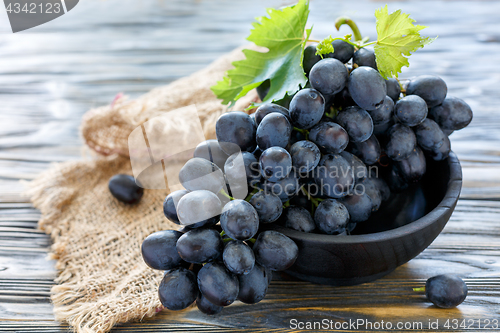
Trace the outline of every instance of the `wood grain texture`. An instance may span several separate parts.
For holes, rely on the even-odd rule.
[[[82,2],[66,16],[22,34],[11,34],[5,20],[0,21],[0,206],[0,331],[25,332],[67,332],[69,327],[54,321],[50,299],[50,289],[56,276],[55,262],[48,259],[50,238],[36,229],[40,214],[22,197],[23,185],[19,180],[30,180],[54,162],[86,158],[78,132],[79,118],[90,107],[110,103],[119,91],[134,97],[200,69],[219,56],[243,43],[253,18],[264,13],[263,7],[283,5],[282,1],[177,1],[90,0]],[[462,332],[465,328],[447,329],[443,326],[447,319],[500,319],[500,122],[497,115],[500,98],[500,2],[407,2],[388,5],[390,10],[400,8],[428,28],[423,33],[432,36],[439,35],[438,40],[411,57],[411,68],[403,71],[402,78],[423,74],[439,74],[448,84],[449,94],[465,99],[474,110],[474,120],[467,129],[451,134],[452,147],[462,163],[464,183],[460,199],[448,224],[432,245],[414,259],[378,281],[351,287],[332,287],[294,281],[285,275],[276,276],[265,300],[251,306],[237,302],[215,317],[208,317],[193,308],[178,312],[163,311],[153,318],[117,327],[113,332],[170,332],[193,331],[214,332],[239,330],[257,332],[291,332],[290,320],[317,321],[325,319],[343,322],[361,319],[396,323],[440,321],[439,331]],[[344,14],[354,16],[364,35],[375,38],[373,11],[382,3],[361,1],[355,8],[348,2],[319,0],[311,2],[310,22],[314,24],[313,36],[319,38],[335,33],[332,22],[334,17]],[[411,288],[423,286],[427,278],[440,273],[457,273],[464,277],[471,292],[460,308],[449,310],[436,309]],[[481,327],[476,320],[468,331],[495,331]]]

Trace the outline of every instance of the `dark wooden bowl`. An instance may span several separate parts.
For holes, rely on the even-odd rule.
[[[273,226],[274,229],[283,233],[295,241],[299,248],[299,256],[293,266],[285,272],[297,278],[315,283],[334,285],[355,285],[375,280],[393,271],[419,254],[430,245],[443,229],[455,208],[462,187],[462,173],[460,164],[455,154],[451,153],[448,159],[440,162],[428,161],[427,173],[418,187],[393,197],[388,204],[354,231],[362,234],[343,236],[335,236],[300,232],[280,226]]]

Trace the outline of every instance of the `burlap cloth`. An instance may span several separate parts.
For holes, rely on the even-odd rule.
[[[203,129],[207,138],[215,138],[215,122],[219,115],[227,110],[215,97],[209,88],[221,78],[232,62],[244,58],[240,48],[231,53],[220,58],[203,70],[166,86],[157,88],[134,101],[119,95],[111,105],[91,110],[82,118],[81,133],[87,146],[99,153],[93,158],[81,161],[61,163],[53,166],[32,182],[28,193],[34,205],[43,214],[38,226],[52,237],[51,257],[57,260],[58,277],[52,291],[55,318],[70,324],[76,332],[107,332],[116,324],[151,316],[163,309],[157,295],[157,288],[163,272],[151,270],[143,262],[139,248],[144,238],[155,231],[178,228],[163,216],[162,203],[168,192],[164,190],[146,190],[141,202],[135,206],[126,206],[112,197],[107,187],[109,178],[115,174],[122,173],[132,174],[127,145],[128,136],[136,127],[155,116],[185,106],[195,104],[200,116]],[[237,104],[234,109],[243,109],[258,98],[254,90]]]

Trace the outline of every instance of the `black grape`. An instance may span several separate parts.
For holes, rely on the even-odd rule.
[[[298,248],[294,241],[279,232],[272,230],[268,230],[259,234],[259,235],[253,247],[253,250],[255,254],[256,262],[264,267],[274,271],[282,271],[292,266],[298,256]]]
[[[254,268],[255,262],[255,257],[253,251],[249,246],[242,242],[233,240],[226,244],[223,254],[223,261],[227,269],[231,272],[238,275],[247,274]]]
[[[303,191],[299,190],[298,194],[289,200],[290,205],[298,206],[304,208],[308,210],[311,209],[311,204],[312,204],[309,200],[308,196],[303,193]]]
[[[349,222],[346,229],[346,233],[347,235],[351,235],[353,230],[356,228],[357,224],[358,223],[353,222]]]
[[[344,233],[348,224],[349,220],[349,213],[346,207],[341,203],[336,200],[332,199],[326,199],[319,204],[315,211],[314,217],[314,221],[317,228],[322,232],[326,234],[332,235],[336,235]]]
[[[316,184],[320,186],[321,194],[333,198],[339,198],[344,196],[351,191],[354,185],[354,177],[351,166],[349,164],[344,158],[339,155],[333,154],[329,154],[322,157],[318,166],[313,172],[313,176]]]
[[[441,105],[436,106],[430,109],[429,117],[435,120],[443,130],[459,130],[467,126],[472,120],[473,114],[471,109],[469,105],[462,100],[458,98],[454,97],[448,97],[443,101]]]
[[[259,222],[264,223],[270,223],[276,221],[281,215],[283,210],[283,206],[282,202],[279,197],[272,193],[264,191],[260,191],[253,195],[250,200],[249,203],[254,207],[258,214],[259,218]]]
[[[426,171],[426,160],[424,154],[420,148],[416,147],[410,156],[406,159],[396,162],[396,166],[399,168],[399,173],[406,181],[410,183],[414,182],[415,183],[421,180],[424,175]]]
[[[362,48],[358,50],[353,54],[353,64],[355,64],[359,67],[363,66],[367,66],[373,68],[377,70],[376,58],[375,55],[374,50],[366,48]]]
[[[304,73],[305,71],[306,75],[308,75],[315,64],[322,59],[320,55],[316,55],[317,48],[316,50],[317,43],[308,46],[304,49],[303,62]]]
[[[200,143],[196,148],[192,156],[205,159],[210,161],[214,163],[221,169],[223,169],[228,156],[221,148],[217,140],[208,140]]]
[[[398,169],[395,165],[392,165],[390,170],[387,176],[386,177],[387,184],[392,192],[398,193],[403,191],[407,189],[409,187],[409,183],[403,179]]]
[[[240,240],[247,240],[253,237],[257,233],[259,225],[259,220],[258,213],[251,204],[244,200],[235,199],[231,201],[224,206],[220,219],[221,226],[228,236],[233,239]]]
[[[334,52],[326,55],[326,57],[331,58],[337,59],[338,60],[345,64],[346,63],[353,57],[354,51],[354,46],[344,41],[340,40],[334,40],[332,43],[333,49],[334,47]]]
[[[276,195],[280,198],[282,202],[286,202],[297,193],[300,187],[298,175],[295,171],[292,171],[287,177],[283,179],[276,182],[265,181],[263,184],[263,190],[270,192]]]
[[[388,96],[386,96],[384,100],[383,104],[376,109],[369,112],[370,115],[372,119],[373,123],[374,126],[389,123],[393,114],[394,108],[394,101]]]
[[[177,230],[177,231],[182,233],[182,234],[186,233],[191,230],[193,229],[186,226],[182,226],[178,229]]]
[[[263,267],[257,264],[256,264],[249,274],[239,276],[239,289],[238,300],[244,303],[249,304],[254,304],[260,302],[265,296],[267,292],[272,272],[267,270]]]
[[[374,125],[373,134],[375,136],[380,137],[384,137],[386,134],[387,130],[395,124],[395,122],[394,117],[391,117],[388,122],[384,124]]]
[[[348,81],[348,89],[351,96],[356,104],[363,109],[369,111],[374,110],[380,106],[384,101],[386,94],[386,86],[385,81],[378,71],[370,67],[364,66],[355,69],[351,72]]]
[[[176,208],[180,199],[186,194],[189,193],[187,190],[179,190],[171,193],[166,197],[163,203],[163,211],[166,218],[173,222],[177,224],[180,224],[180,222],[177,215],[177,211]]]
[[[187,262],[201,264],[219,258],[222,253],[224,245],[219,232],[213,229],[200,228],[198,229],[194,229],[182,235],[178,240],[176,245],[177,251],[180,257]]]
[[[186,162],[186,163],[181,169],[179,173],[179,179],[182,185],[189,191],[206,190],[217,193],[225,187],[225,183],[224,174],[218,166],[208,160],[201,158],[192,158]]]
[[[209,315],[213,315],[217,314],[221,312],[223,308],[222,306],[218,306],[208,301],[203,295],[203,294],[199,293],[198,297],[196,300],[196,304],[199,310],[203,313]]]
[[[440,148],[444,143],[446,136],[436,122],[428,118],[426,118],[423,122],[414,128],[415,133],[418,145],[425,151],[431,152],[436,150]]]
[[[343,151],[347,146],[349,141],[349,136],[345,129],[341,126],[335,123],[328,121],[324,122],[321,122],[315,126],[310,130],[309,136],[309,140],[315,143],[322,152],[326,154],[331,153],[339,153]]]
[[[176,242],[183,234],[180,232],[172,230],[165,230],[163,231],[159,231],[152,234],[145,238],[141,247],[141,251],[144,262],[151,268],[159,270],[169,270],[180,266],[182,260],[176,249]]]
[[[380,178],[372,176],[370,178],[372,182],[377,188],[379,190],[382,201],[382,202],[387,201],[390,197],[391,194],[390,189],[386,181],[381,178]]]
[[[390,78],[386,80],[387,97],[388,95],[395,103],[399,99],[401,91],[401,87],[398,81],[394,78]]]
[[[363,222],[367,220],[370,216],[373,210],[374,205],[372,200],[367,194],[362,192],[363,193],[357,193],[351,194],[339,200],[347,209],[349,213],[351,221],[357,223]]]
[[[316,168],[316,169],[312,171],[308,174],[306,175],[302,175],[302,177],[300,181],[302,185],[300,192],[299,190],[299,194],[301,193],[307,196],[306,192],[310,195],[314,197],[323,198],[329,198],[321,191],[321,186],[316,183],[316,179],[319,168]],[[309,206],[305,208],[310,208],[310,206]]]
[[[444,101],[447,93],[447,88],[446,84],[440,77],[432,75],[421,75],[409,81],[406,86],[406,95],[417,95],[424,99],[428,107],[431,108],[440,104]]]
[[[141,199],[144,193],[144,189],[136,184],[134,177],[129,175],[121,174],[117,174],[110,178],[108,185],[109,190],[114,197],[120,201],[127,204],[134,204],[138,203]]]
[[[322,121],[311,129],[309,133],[309,139],[316,144],[323,154],[328,154],[332,153],[337,154],[341,152],[346,148],[349,141],[349,136],[346,131],[343,127],[331,121]]]
[[[382,196],[377,186],[373,181],[371,178],[367,178],[355,185],[354,191],[358,191],[358,193],[360,193],[364,192],[371,199],[372,203],[372,210],[373,212],[378,211],[382,203]]]
[[[361,180],[365,179],[368,175],[368,170],[365,164],[355,155],[351,153],[345,151],[339,154],[348,162],[351,167],[352,168],[355,182],[361,181]]]
[[[388,131],[388,142],[385,149],[388,157],[396,161],[400,161],[408,158],[415,148],[417,143],[416,142],[416,138],[414,132],[408,127],[399,123],[392,126]]]
[[[438,307],[443,308],[453,308],[461,304],[466,299],[468,292],[468,288],[464,281],[458,276],[450,274],[445,274],[433,277],[427,280],[425,288],[426,296],[428,300]]]
[[[324,113],[325,107],[325,99],[316,89],[302,89],[291,99],[289,110],[293,125],[301,129],[308,129],[312,127],[320,121]]]
[[[256,89],[258,95],[261,101],[263,101],[267,95],[270,89],[270,79],[263,81]]]
[[[253,113],[255,116],[256,125],[258,126],[266,115],[273,113],[279,113],[285,116],[289,121],[290,119],[289,110],[282,106],[272,103],[267,103],[258,107],[255,113]]]
[[[455,131],[453,130],[452,130],[442,129],[443,133],[448,136],[449,136]]]
[[[242,175],[242,171],[244,170],[246,177],[247,182],[249,183],[253,180],[258,180],[260,177],[259,165],[257,160],[255,156],[251,153],[247,152],[242,152],[241,155],[238,153],[231,155],[227,160],[224,166],[224,171],[227,178],[230,184],[233,183],[240,182]]]
[[[257,125],[255,118],[255,113],[251,113],[253,114],[249,114],[249,115],[253,122],[256,127]]]
[[[290,172],[292,168],[292,160],[290,154],[284,149],[280,147],[272,147],[265,150],[260,157],[259,162],[261,173],[263,177],[272,182],[276,182],[277,181],[285,178]]]
[[[336,122],[346,130],[349,136],[351,142],[363,142],[370,138],[373,132],[373,123],[371,117],[367,111],[355,106],[352,106],[340,111],[336,118]]]
[[[293,229],[298,231],[310,233],[315,229],[315,225],[314,220],[308,210],[302,207],[296,206],[289,206],[284,210],[283,215],[284,219],[285,227]]]
[[[211,303],[218,306],[227,306],[234,302],[238,295],[239,291],[239,282],[237,277],[228,271],[223,264],[216,262],[212,262],[204,265],[200,270],[197,277],[199,289],[205,298]]]
[[[306,173],[314,169],[318,164],[321,158],[321,154],[319,149],[313,142],[304,140],[303,141],[299,141],[293,144],[290,149],[290,153],[292,160],[292,164],[295,169],[300,173]]]
[[[426,152],[428,153],[428,155],[436,161],[440,161],[445,159],[448,157],[451,150],[451,144],[449,139],[448,136],[445,136],[443,144],[438,148],[434,150]]]
[[[312,87],[318,91],[324,96],[330,96],[339,93],[346,85],[348,74],[346,67],[342,62],[336,59],[329,58],[325,58],[314,65],[309,74],[309,80]]]
[[[376,163],[379,159],[381,154],[381,148],[378,139],[373,134],[369,139],[363,142],[351,143],[348,148],[350,152],[358,157],[367,165],[372,165]]]
[[[159,297],[162,304],[169,310],[181,310],[186,308],[192,304],[197,298],[199,293],[196,281],[196,275],[191,271],[184,268],[178,268],[168,272],[163,278],[158,288]]]
[[[209,191],[201,190],[188,193],[181,198],[177,206],[177,214],[182,225],[188,226],[192,228],[200,227],[205,225],[207,226],[215,224],[217,222],[222,209],[222,205],[220,199],[213,193]]]
[[[265,116],[260,123],[257,128],[256,135],[256,140],[258,147],[263,150],[267,149],[271,147],[279,147],[286,148],[290,140],[292,129],[292,127],[287,117],[282,114],[274,112],[276,113],[271,113]]]
[[[334,96],[331,102],[333,106],[337,107],[344,108],[348,106],[352,106],[356,105],[349,93],[348,89],[344,88],[343,90]]]
[[[397,102],[394,107],[394,113],[399,122],[407,126],[412,127],[417,125],[421,123],[427,116],[428,110],[426,102],[420,97],[416,95],[408,95]]]
[[[221,149],[229,155],[233,154],[240,151],[245,151],[252,152],[256,146],[255,140],[256,128],[254,123],[248,114],[240,111],[225,112],[220,116],[216,123],[216,135]]]

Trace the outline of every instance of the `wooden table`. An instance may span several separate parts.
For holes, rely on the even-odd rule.
[[[56,274],[53,261],[46,260],[51,239],[36,228],[40,215],[22,195],[23,186],[18,180],[31,180],[52,163],[81,158],[78,125],[82,114],[90,107],[109,103],[120,90],[134,97],[201,68],[220,55],[243,43],[253,17],[263,14],[265,6],[280,5],[283,1],[163,1],[90,0],[81,2],[72,12],[48,24],[23,33],[11,34],[5,14],[0,24],[0,331],[31,332],[66,332],[69,327],[54,321],[49,292]],[[390,11],[401,7],[421,24],[431,26],[424,32],[432,36],[439,35],[438,41],[411,57],[411,68],[404,71],[403,78],[426,73],[440,75],[448,84],[449,94],[464,98],[474,109],[474,120],[468,128],[451,136],[453,149],[461,160],[464,176],[464,187],[456,210],[444,231],[431,246],[416,258],[381,280],[359,286],[338,288],[291,281],[274,281],[265,300],[254,306],[232,305],[219,316],[208,317],[193,309],[174,313],[165,311],[152,319],[119,327],[116,332],[230,331],[235,327],[258,331],[286,331],[294,328],[292,318],[299,322],[364,320],[388,323],[421,323],[424,330],[438,319],[441,331],[463,331],[464,326],[453,329],[455,319],[474,331],[500,331],[484,328],[487,320],[500,320],[500,92],[500,2],[460,2],[390,2]],[[382,3],[362,2],[353,7],[344,2],[320,0],[312,2],[310,22],[314,23],[313,36],[319,38],[335,33],[332,22],[336,16],[347,14],[356,19],[363,33],[375,38],[373,11]],[[411,288],[421,286],[427,278],[440,273],[456,273],[464,276],[470,290],[468,299],[458,309],[444,310],[434,308]],[[355,331],[351,325],[344,331]],[[449,318],[449,330],[444,326]]]

